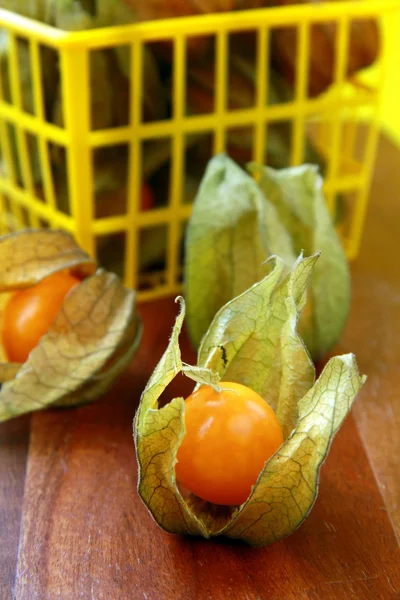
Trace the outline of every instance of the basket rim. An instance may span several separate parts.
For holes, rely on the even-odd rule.
[[[400,12],[400,0],[351,0],[344,2],[333,1],[318,5],[312,4],[298,4],[207,14],[194,15],[125,24],[78,31],[66,31],[5,9],[0,8],[0,27],[11,31],[18,36],[34,39],[39,42],[53,47],[78,46],[90,49],[99,49],[132,43],[137,41],[144,42],[172,40],[178,37],[196,37],[243,31],[260,28],[260,24],[273,28],[330,21],[363,18],[379,18],[393,12]]]

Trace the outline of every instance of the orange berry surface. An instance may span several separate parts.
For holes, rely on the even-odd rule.
[[[67,272],[63,271],[51,275],[32,287],[14,292],[8,301],[3,311],[2,328],[2,335],[3,345],[9,361],[22,363],[26,361],[30,353],[38,344],[43,335],[48,331],[61,308],[65,297],[71,289],[80,283],[79,279]]]
[[[142,184],[141,193],[141,209],[142,211],[146,211],[151,210],[154,206],[154,199],[152,190],[149,184],[145,183]]]
[[[178,482],[203,500],[222,505],[237,505],[243,503],[248,497],[266,462],[278,449],[284,441],[280,425],[274,412],[263,398],[249,388],[240,384],[221,381],[219,393],[209,386],[202,386],[185,400],[185,417],[186,433],[177,454],[176,475]]]

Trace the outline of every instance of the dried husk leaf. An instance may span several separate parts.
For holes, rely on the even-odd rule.
[[[282,280],[283,263],[277,258],[275,267],[269,275],[223,307],[215,317],[199,351],[198,366],[190,370],[190,376],[200,384],[211,380],[210,371],[215,373],[214,383],[220,378],[245,384],[259,393],[275,408],[285,434],[285,442],[278,451],[266,464],[247,502],[238,507],[222,507],[205,502],[177,486],[174,467],[179,446],[185,433],[184,415],[185,405],[183,398],[176,398],[162,408],[158,408],[158,398],[175,376],[188,368],[182,364],[178,340],[184,317],[183,302],[167,349],[144,390],[134,424],[134,437],[139,465],[139,494],[158,524],[169,533],[183,533],[208,537],[220,535],[241,539],[253,545],[269,544],[293,532],[305,519],[312,507],[317,493],[319,469],[326,456],[332,438],[340,426],[364,380],[359,374],[354,357],[350,355],[334,358],[328,364],[318,381],[314,384],[314,369],[308,354],[296,330],[298,311],[304,306],[306,289],[316,260],[317,256],[306,259],[299,258],[290,274]]]
[[[91,88],[97,90],[92,99],[92,114],[98,123],[93,123],[93,128],[103,128],[126,124],[129,120],[130,48],[123,46],[119,46],[112,50],[94,53],[91,59]],[[57,5],[56,18],[56,25],[62,29],[73,30],[81,30],[129,24],[136,22],[138,18],[138,13],[121,0],[115,0],[111,2],[103,0],[95,0],[92,12],[88,12],[88,8],[83,0],[76,1],[68,0]],[[143,47],[143,72],[144,76],[142,93],[144,117],[153,120],[164,119],[166,114],[167,99],[162,85],[158,66],[153,54],[148,47]],[[75,18],[71,17],[75,12]]]
[[[17,13],[32,19],[39,20],[47,20],[49,17],[49,11],[52,0],[37,0],[30,2],[25,1],[27,0],[2,0],[1,8]]]
[[[212,13],[227,12],[259,8],[266,5],[266,0],[167,0],[123,0],[134,12],[138,21],[145,21],[208,14]],[[210,37],[200,37],[190,36],[187,41],[189,58],[201,60],[208,55],[213,45]],[[169,62],[173,61],[173,55],[168,45],[161,43],[155,44],[158,57]]]
[[[73,405],[93,401],[108,390],[130,361],[140,341],[141,325],[135,313],[135,293],[125,288],[116,275],[99,270],[95,272],[95,263],[78,247],[70,236],[63,232],[47,230],[41,231],[31,230],[0,238],[0,281],[3,289],[10,290],[30,286],[57,271],[68,269],[83,276],[90,275],[71,290],[65,298],[61,309],[51,327],[31,353],[24,365],[0,363],[0,380],[4,383],[0,392],[0,422],[24,413],[52,406]],[[1,300],[10,294],[1,294]]]
[[[348,354],[331,359],[328,363],[315,385],[299,403],[299,416],[296,428],[291,435],[266,465],[257,482],[250,497],[232,521],[222,533],[229,537],[240,539],[254,546],[265,546],[288,536],[299,527],[311,511],[317,495],[319,472],[329,450],[332,439],[340,427],[349,411],[356,395],[365,381],[365,377],[360,376],[354,355]]]
[[[300,322],[300,332],[313,358],[318,360],[338,341],[347,320],[350,302],[350,276],[347,260],[324,200],[321,178],[316,167],[311,165],[279,170],[250,164],[249,171],[257,176],[258,183],[225,155],[219,155],[210,161],[196,197],[186,235],[185,283],[188,312],[188,329],[194,345],[198,347],[215,314],[227,301],[241,293],[264,276],[269,267],[262,264],[272,255],[280,256],[289,270],[302,250],[309,256],[321,251],[322,255],[315,269],[308,297],[308,303]]]
[[[267,205],[261,191],[254,180],[243,172],[234,162],[222,156],[214,159],[210,162],[198,192],[187,231],[185,269],[185,293],[188,311],[188,329],[194,345],[198,347],[216,312],[229,300],[240,294],[268,273],[269,266],[262,263],[273,254],[279,255],[286,264],[293,264],[296,259],[289,237],[279,220],[276,209],[271,205]]]
[[[73,238],[68,234],[59,230],[37,230],[31,229],[0,237],[0,292],[29,287],[58,271],[66,269],[72,270],[82,276],[90,275],[96,271],[95,261],[81,249],[77,245]]]
[[[351,279],[347,259],[326,204],[323,192],[323,181],[315,166],[307,165],[276,171],[267,167],[251,164],[247,169],[257,177],[260,187],[268,201],[274,205],[285,228],[290,233],[293,249],[296,254],[304,250],[306,256],[321,251],[321,257],[315,267],[309,293],[307,310],[303,313],[299,326],[300,333],[314,359],[317,360],[338,342],[346,324],[350,309],[351,287]]]
[[[289,435],[295,426],[297,419],[298,402],[308,391],[315,381],[315,370],[305,346],[297,332],[298,315],[305,305],[306,291],[310,283],[310,278],[320,256],[316,255],[305,259],[301,255],[293,267],[292,273],[280,282],[285,269],[281,259],[275,257],[275,267],[271,274],[229,302],[217,313],[201,343],[198,353],[198,364],[216,372],[220,378],[229,381],[238,381],[257,392],[276,412],[285,436]]]
[[[141,0],[124,0],[129,6],[133,8],[139,20],[153,20],[166,18],[186,16],[222,12],[227,12],[261,7],[265,4],[265,0],[167,0],[148,0],[144,2]]]
[[[144,2],[140,0],[125,0],[126,3],[134,9],[137,15],[140,20],[152,20],[201,14],[212,12],[227,11],[233,10],[235,4],[235,0],[205,0],[199,3],[197,0],[170,0],[166,3],[165,0],[148,0]]]
[[[182,364],[178,341],[185,315],[183,299],[181,302],[181,311],[176,321],[168,347],[153,373],[142,395],[140,405],[135,417],[134,426],[134,436],[139,467],[138,493],[160,526],[171,533],[185,533],[195,535],[206,535],[206,531],[198,520],[190,511],[176,486],[175,471],[176,454],[185,432],[183,418],[184,398],[176,398],[162,408],[158,409],[158,399],[171,381],[182,369]]]

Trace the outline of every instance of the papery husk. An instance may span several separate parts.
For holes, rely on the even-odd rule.
[[[360,375],[354,356],[350,354],[331,359],[315,384],[314,368],[296,329],[298,314],[304,304],[306,290],[317,255],[304,259],[300,257],[287,277],[282,280],[283,264],[278,258],[270,274],[239,296],[230,301],[217,313],[204,338],[199,351],[197,366],[192,368],[182,362],[178,339],[183,324],[185,308],[184,301],[180,299],[181,307],[167,349],[154,371],[143,393],[134,423],[134,438],[138,459],[138,493],[159,526],[168,532],[206,537],[223,536],[239,539],[255,546],[268,545],[293,533],[307,517],[316,499],[320,467],[325,459],[333,437],[340,427],[365,379]],[[181,488],[176,480],[175,467],[179,447],[185,434],[185,403],[183,398],[175,398],[161,407],[158,400],[172,379],[182,374],[187,375],[199,384],[220,385],[218,380],[242,383],[257,392],[276,412],[284,433],[285,442],[266,463],[246,502],[239,506],[219,506],[208,503]]]
[[[42,230],[28,230],[0,238],[0,309],[2,310],[14,290],[28,288],[56,272],[68,270],[83,280],[69,291],[53,323],[23,364],[0,362],[0,380],[3,384],[0,393],[0,422],[30,411],[43,409],[52,406],[70,406],[93,401],[108,391],[129,363],[140,341],[141,333],[141,323],[135,312],[135,293],[125,288],[116,275],[96,269],[96,263],[76,245],[72,237],[62,231]],[[3,361],[8,357],[1,343],[3,322],[0,318],[0,356]]]
[[[275,255],[280,256],[288,269],[292,268],[298,254],[303,250],[310,255],[321,251],[322,255],[314,269],[308,295],[308,303],[301,316],[299,330],[313,358],[317,360],[324,356],[338,341],[344,329],[350,309],[351,281],[347,259],[326,204],[323,193],[323,181],[314,165],[306,165],[277,170],[254,164],[247,165],[252,177],[225,155],[217,155],[209,163],[198,192],[186,233],[185,274],[185,286],[188,309],[188,328],[194,346],[198,347],[214,316],[221,306],[263,278],[266,260]]]

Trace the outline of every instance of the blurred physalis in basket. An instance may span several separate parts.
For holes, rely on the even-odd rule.
[[[41,1],[3,0],[1,7],[65,30],[74,31],[132,23],[139,21],[295,4],[295,0],[207,0],[201,3],[190,0],[173,0],[161,2],[157,0],[94,0],[90,3],[83,0]],[[130,50],[127,45],[90,52],[91,128],[97,130],[104,130],[128,125],[132,92],[130,80]],[[143,44],[143,70],[142,116],[144,121],[157,121],[172,117],[173,93],[171,88],[173,54],[165,43]],[[214,83],[215,45],[212,36],[190,36],[188,40],[187,109],[188,114],[213,106]],[[298,35],[295,27],[273,29],[271,52],[267,103],[274,104],[290,101],[294,94]],[[255,100],[257,32],[245,32],[243,41],[241,32],[230,37],[229,66],[230,75],[228,101],[233,108],[247,108],[249,98]],[[95,149],[94,155],[94,200],[99,213],[105,196],[112,207],[111,194],[128,187],[128,147],[123,144]],[[309,94],[316,95],[323,91],[333,82],[337,25],[324,23],[311,26],[310,49]],[[360,69],[369,65],[379,56],[379,27],[374,20],[351,21],[346,75],[350,77]],[[64,125],[59,62],[53,50],[43,47],[41,53],[46,119],[60,126]],[[166,138],[151,140],[143,145],[142,175],[155,189],[155,205],[165,197],[165,183],[159,174],[171,161],[171,144]],[[265,163],[278,168],[289,166],[291,154],[291,132],[287,122],[270,125],[266,142]],[[27,40],[18,39],[18,47],[22,104],[27,113],[34,113],[34,89],[30,64],[30,52]],[[68,184],[65,174],[65,150],[51,146],[51,159],[59,208],[68,213]],[[238,161],[249,160],[253,144],[251,135],[229,131],[226,150]],[[0,31],[0,64],[6,102],[11,101],[10,79],[8,55],[10,47],[7,31]],[[37,145],[28,139],[34,182],[42,184],[42,176]],[[324,159],[307,139],[304,159],[319,165],[324,173]],[[10,134],[14,167],[21,180],[15,136],[13,130]],[[202,144],[202,136],[192,135],[185,138],[187,151]],[[300,0],[301,4],[321,4],[315,0]],[[121,212],[126,212],[125,200]]]
[[[263,278],[270,267],[265,261],[274,254],[280,256],[288,270],[292,268],[298,254],[303,250],[308,255],[321,251],[322,256],[314,268],[306,306],[299,323],[299,331],[315,361],[322,357],[340,338],[348,317],[351,287],[350,275],[346,256],[325,203],[322,189],[323,182],[315,166],[309,165],[279,170],[250,163],[248,170],[257,177],[257,182],[225,155],[219,155],[210,161],[197,196],[187,230],[185,268],[185,285],[188,310],[188,327],[193,343],[198,346],[218,310],[227,302]]]
[[[91,90],[91,128],[99,130],[128,125],[130,109],[130,52],[128,46],[90,52],[89,79]],[[120,0],[89,3],[72,0],[27,3],[15,0],[4,0],[1,7],[68,31],[75,31],[136,22],[135,13]],[[128,145],[117,145],[98,149],[94,153],[94,194],[95,210],[101,213],[104,197],[128,187]],[[168,101],[166,90],[161,80],[159,66],[151,51],[144,47],[143,52],[144,91],[142,107],[144,120],[157,120],[166,118]],[[43,77],[44,104],[47,120],[60,126],[64,127],[64,113],[62,89],[59,70],[60,63],[55,52],[44,46],[40,54]],[[34,113],[34,91],[29,43],[21,38],[18,42],[18,49],[22,102],[24,109],[29,113]],[[65,164],[65,149],[56,145],[50,145],[51,166],[57,193],[57,206],[64,212],[70,212]],[[5,29],[0,34],[0,70],[4,87],[3,93],[5,102],[12,102],[8,56],[10,51],[9,37]],[[168,159],[168,149],[166,158],[154,142],[147,149],[143,161],[143,177],[150,174]],[[28,139],[34,183],[42,185],[42,174],[38,149],[33,139]],[[18,178],[22,179],[17,158],[17,147],[16,136],[11,132],[12,157]],[[127,212],[124,204],[121,212]],[[155,159],[151,158],[154,151]]]
[[[66,232],[47,230],[26,230],[0,238],[1,346],[0,380],[3,384],[0,393],[0,422],[24,413],[52,406],[66,406],[94,401],[108,390],[129,363],[140,341],[141,325],[135,310],[135,293],[125,288],[116,276],[97,268],[95,262],[81,250]]]
[[[142,66],[141,90],[135,90],[136,81],[131,81],[131,45],[92,49],[89,53],[90,129],[103,132],[130,126],[132,98],[137,92],[141,98],[141,120],[157,123],[174,117],[174,65],[172,48],[174,32],[166,42],[150,42],[141,44]],[[51,0],[45,1],[3,0],[1,7],[64,30],[77,31],[157,19],[296,4],[293,0],[206,0],[200,3],[193,0],[91,0]],[[141,181],[132,182],[130,143],[105,144],[93,149],[93,192],[91,200],[95,219],[124,216],[131,211],[132,188],[142,185],[151,192],[151,204],[142,201],[141,210],[166,207],[169,203],[173,168],[171,139],[161,135],[144,141],[140,146]],[[266,104],[272,106],[296,102],[296,75],[300,37],[299,22],[283,28],[272,28],[265,75]],[[199,35],[187,36],[186,68],[185,115],[189,117],[201,113],[213,113],[215,109],[215,81],[217,61],[215,35]],[[229,35],[227,63],[227,110],[252,109],[255,105],[259,88],[257,77],[258,31],[236,31]],[[310,25],[310,42],[308,55],[310,63],[308,71],[309,94],[313,96],[325,91],[332,82],[337,63],[337,40],[344,40],[335,23],[316,23]],[[47,122],[64,128],[66,108],[62,92],[61,61],[54,49],[40,45],[44,113]],[[366,67],[378,57],[380,44],[378,23],[370,19],[350,20],[348,53],[344,76],[350,78],[360,69]],[[201,130],[183,137],[185,172],[182,203],[190,204],[214,148],[211,133]],[[261,162],[277,169],[287,167],[293,159],[294,130],[291,118],[269,122]],[[72,211],[71,189],[66,148],[51,142],[46,153],[50,161],[50,175],[54,185],[57,210],[70,215]],[[150,271],[161,272],[165,267],[166,234],[149,227],[142,235],[139,271],[146,277]],[[16,42],[22,108],[30,115],[36,112],[31,50],[28,40],[19,35]],[[226,129],[226,150],[241,166],[253,158],[255,147],[254,130],[252,126]],[[12,126],[8,131],[9,153],[0,157],[0,171],[25,189],[31,174],[23,173],[17,134]],[[124,232],[112,236],[100,235],[97,250],[107,267],[121,275],[124,270]],[[40,157],[37,140],[29,134],[25,139],[29,152],[32,179],[37,197],[48,201],[49,173]],[[13,103],[10,53],[15,52],[5,28],[0,33],[0,70],[4,102]],[[305,123],[302,161],[318,165],[322,175],[326,175],[326,158],[314,142],[312,127]],[[336,219],[341,222],[347,218],[347,205],[339,195]],[[315,0],[301,0],[301,4],[321,4]]]
[[[144,390],[134,424],[134,436],[139,466],[139,494],[158,524],[170,533],[237,538],[257,546],[270,544],[294,532],[309,514],[317,495],[319,472],[333,437],[340,427],[365,379],[360,374],[353,354],[331,358],[316,382],[314,366],[296,328],[299,313],[304,306],[307,287],[319,255],[300,257],[286,276],[284,262],[276,257],[270,264],[270,273],[220,309],[206,332],[199,349],[197,366],[190,366],[182,362],[178,340],[185,314],[184,299],[168,347]],[[196,382],[195,390],[186,402],[180,396],[159,407],[159,397],[178,374],[183,374]],[[218,249],[229,251],[222,238]],[[217,285],[220,289],[227,281],[220,278]],[[238,226],[233,235],[242,236]],[[251,261],[247,254],[242,261]],[[244,223],[251,217],[243,215]]]
[[[336,56],[337,41],[339,32],[336,24],[332,22],[312,24],[310,31],[310,44],[309,49],[310,63],[308,92],[310,96],[316,96],[322,93],[331,85],[335,78]],[[358,71],[370,66],[378,58],[380,50],[380,33],[377,21],[373,19],[366,19],[360,20],[352,19],[349,26],[349,44],[347,48],[345,77],[350,78]],[[272,46],[272,58],[278,70],[282,73],[289,83],[294,84],[296,77],[296,65],[298,54],[298,35],[293,27],[273,29]],[[266,0],[265,4],[283,6],[298,4],[320,5],[329,0]],[[332,0],[338,2],[345,2],[349,0]]]

